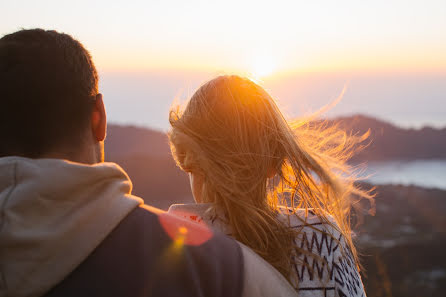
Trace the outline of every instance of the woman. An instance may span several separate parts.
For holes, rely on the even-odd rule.
[[[358,271],[358,263],[349,225],[349,212],[352,195],[370,198],[370,194],[357,188],[346,161],[353,151],[354,145],[363,140],[353,136],[349,136],[333,127],[329,128],[313,122],[287,123],[283,116],[267,92],[250,80],[236,76],[221,76],[206,83],[195,92],[183,112],[178,107],[170,111],[171,130],[169,136],[173,156],[180,168],[189,173],[192,191],[197,205],[172,205],[169,211],[193,220],[206,223],[211,227],[222,231],[251,248],[285,276],[301,295],[319,296],[366,296]]]

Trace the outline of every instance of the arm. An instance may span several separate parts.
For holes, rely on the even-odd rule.
[[[355,262],[350,250],[347,246],[346,242],[342,236],[340,236],[339,244],[335,249],[333,267],[334,272],[335,290],[335,296],[340,297],[366,297],[366,295],[359,271],[357,263]]]
[[[297,292],[281,274],[268,263],[249,248],[239,242],[241,248],[244,260],[244,286],[242,295],[243,297],[254,296],[264,297],[275,296],[281,297],[290,296],[297,296]]]

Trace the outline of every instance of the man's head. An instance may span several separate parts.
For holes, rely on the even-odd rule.
[[[67,159],[85,163],[95,163],[103,160],[103,141],[105,137],[106,117],[102,97],[98,92],[98,75],[90,55],[81,43],[66,34],[38,29],[20,31],[4,36],[0,40],[0,157],[13,155],[34,158],[50,157]]]

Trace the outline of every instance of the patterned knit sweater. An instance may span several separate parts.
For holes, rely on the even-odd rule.
[[[295,228],[299,234],[295,240],[296,245],[305,252],[298,255],[298,259],[291,272],[291,282],[298,292],[298,296],[325,297],[367,297],[355,262],[342,234],[330,225],[324,222],[310,210],[305,218],[305,210],[299,210],[294,214],[288,214],[289,209],[283,208],[282,213],[278,215],[279,219],[284,220],[291,228]],[[212,228],[231,236],[230,227],[225,223],[224,216],[212,210],[211,204],[174,204],[169,208],[169,212],[184,218],[207,225]],[[334,220],[330,218],[332,224],[336,224]]]

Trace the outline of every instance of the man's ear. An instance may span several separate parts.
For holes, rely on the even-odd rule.
[[[100,142],[105,140],[106,132],[106,128],[107,124],[105,108],[103,101],[102,94],[98,93],[96,96],[94,105],[91,117],[91,125],[92,131],[96,141]]]

